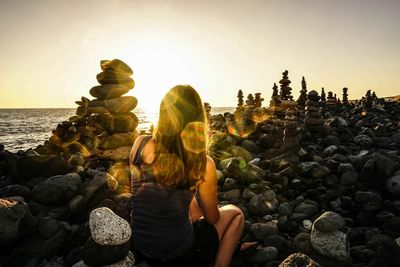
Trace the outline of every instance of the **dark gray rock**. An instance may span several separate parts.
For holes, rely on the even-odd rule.
[[[34,229],[34,219],[27,205],[24,203],[9,199],[4,199],[0,198],[0,246],[7,245],[15,241],[20,238],[24,234],[31,234]]]
[[[59,206],[65,204],[77,193],[78,187],[81,182],[81,177],[76,173],[69,173],[71,174],[53,176],[35,186],[32,191],[32,197],[37,201],[47,205],[54,206]]]
[[[109,246],[102,246],[98,244],[90,237],[85,243],[84,248],[83,259],[84,263],[90,266],[101,266],[113,264],[125,259],[128,254],[129,250],[129,242],[121,245]]]
[[[257,251],[249,258],[250,262],[260,264],[265,263],[269,261],[273,260],[277,258],[279,252],[278,251],[275,247],[259,247],[255,250]]]
[[[276,235],[278,230],[277,224],[273,222],[268,222],[266,223],[255,223],[250,226],[249,231],[249,232],[253,234],[256,240],[262,241],[263,240],[267,237],[269,236]]]

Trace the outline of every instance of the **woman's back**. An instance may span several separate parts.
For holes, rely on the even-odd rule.
[[[164,260],[168,260],[179,256],[189,249],[193,241],[193,229],[189,215],[189,206],[194,194],[189,190],[182,190],[157,183],[152,170],[152,164],[145,161],[141,158],[155,158],[152,154],[153,149],[153,141],[149,135],[148,137],[141,137],[140,143],[132,160],[131,164],[139,169],[139,177],[135,177],[131,182],[132,198],[132,239],[134,248],[139,250],[143,255]],[[142,149],[148,144],[147,149]],[[142,153],[142,150],[147,153]]]

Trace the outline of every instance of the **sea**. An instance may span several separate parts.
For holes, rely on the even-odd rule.
[[[31,148],[36,148],[37,146],[42,144],[51,137],[53,131],[58,124],[66,120],[75,114],[75,108],[24,108],[22,109],[0,109],[0,144],[4,145],[5,149],[12,152],[16,152],[20,150],[27,150]],[[152,113],[140,108],[136,108],[133,112],[136,114],[139,120],[138,130],[148,130],[152,124],[156,124],[158,116],[157,112]],[[212,115],[227,112],[232,112],[236,109],[233,107],[214,107],[210,110]]]

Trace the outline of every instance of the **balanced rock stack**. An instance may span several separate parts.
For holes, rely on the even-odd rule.
[[[91,235],[85,243],[83,250],[83,260],[72,266],[76,267],[97,266],[133,266],[134,260],[133,254],[129,250],[130,245],[131,229],[128,222],[114,213],[108,208],[102,207],[94,210],[90,213],[89,222],[89,227]]]
[[[348,89],[349,88],[345,87],[341,90],[343,90],[342,98],[342,102],[344,105],[348,105],[349,104],[348,97]]]
[[[306,118],[305,116],[304,122],[306,129],[307,129],[311,132],[317,132],[322,130],[323,128],[324,123],[324,119],[321,118],[320,107],[320,102],[319,104],[320,97],[317,91],[313,90],[308,93],[308,100],[306,101],[305,114]]]
[[[297,114],[295,110],[287,109],[284,124],[284,130],[283,145],[287,148],[297,147],[299,144],[299,138],[297,128]]]
[[[292,88],[288,86],[291,82],[288,78],[288,72],[286,69],[282,74],[283,76],[281,80],[278,82],[282,85],[280,86],[281,92],[281,99],[284,100],[293,100],[293,97],[291,93]]]
[[[305,107],[305,103],[307,100],[307,85],[304,76],[302,78],[301,85],[302,83],[302,88],[300,92],[300,95],[297,101],[298,105],[303,108]]]
[[[272,119],[276,119],[278,117],[283,117],[283,110],[281,106],[281,99],[278,91],[278,87],[275,82],[272,89],[273,90],[273,94],[272,94],[268,111],[270,114]]]
[[[138,124],[138,119],[135,114],[131,112],[136,106],[138,101],[134,96],[122,96],[134,87],[134,80],[130,77],[133,73],[132,69],[118,58],[113,60],[102,60],[100,64],[102,72],[97,75],[97,80],[101,85],[93,87],[90,91],[90,94],[97,99],[91,100],[83,96],[80,101],[75,101],[78,105],[76,115],[57,125],[50,138],[43,146],[38,146],[35,150],[40,154],[45,154],[50,155],[63,153],[68,155],[79,153],[84,157],[93,156],[107,158],[113,160],[124,160],[128,159],[130,149],[134,139],[133,134]]]
[[[134,96],[122,96],[134,87],[134,81],[130,76],[134,73],[130,67],[120,60],[115,59],[113,60],[102,60],[100,64],[102,72],[97,75],[97,80],[101,85],[91,88],[90,94],[97,99],[91,100],[85,99],[76,103],[80,106],[77,109],[75,120],[79,120],[84,117],[87,118],[87,125],[92,127],[97,134],[95,140],[95,148],[91,151],[95,156],[117,160],[123,160],[128,159],[130,149],[134,139],[133,134],[138,124],[138,119],[135,114],[131,112],[136,106],[138,101]]]
[[[346,234],[339,230],[345,226],[345,220],[338,214],[334,212],[327,211],[315,220],[312,229],[310,239],[312,245],[315,250],[326,257],[330,258],[339,262],[348,262],[350,258],[349,242]]]

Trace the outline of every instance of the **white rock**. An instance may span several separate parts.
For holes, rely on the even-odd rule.
[[[303,226],[305,229],[310,231],[312,228],[312,222],[309,220],[303,220]]]
[[[106,207],[102,207],[94,210],[90,213],[89,222],[89,226],[92,237],[97,244],[102,245],[119,245],[124,244],[128,242],[131,236],[131,229],[129,223],[124,219],[115,214],[113,211]]]

